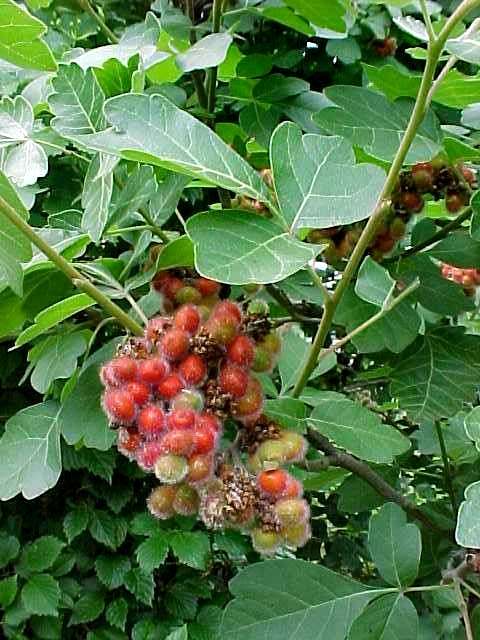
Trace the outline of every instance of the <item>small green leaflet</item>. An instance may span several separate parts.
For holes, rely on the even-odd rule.
[[[201,213],[190,218],[187,223],[187,232],[195,247],[195,267],[204,276],[230,284],[265,283],[279,282],[300,269],[321,251],[320,246],[300,242],[274,222],[254,214],[243,211],[223,210],[217,213]]]
[[[282,123],[273,133],[270,150],[275,186],[281,211],[289,227],[293,230],[306,227],[323,228],[352,223],[363,219],[369,216],[377,203],[385,178],[384,171],[375,165],[362,164],[356,165],[352,145],[344,138],[311,134],[302,135],[301,129],[293,123]]]
[[[409,120],[412,109],[412,101],[399,100],[393,103],[382,95],[361,87],[336,85],[325,89],[325,96],[335,103],[336,107],[327,107],[314,116],[314,121],[329,133],[345,137],[354,145],[363,149],[372,156],[387,161],[392,161],[397,151]],[[438,122],[432,112],[428,112],[411,146],[406,159],[407,163],[429,160],[441,150],[442,134]]]
[[[392,293],[395,286],[395,282],[386,269],[373,260],[370,256],[366,256],[360,267],[355,285],[355,292],[357,296],[366,302],[381,307]]]
[[[88,168],[85,178],[84,186],[82,194],[82,205],[84,209],[84,214],[82,218],[82,227],[90,236],[93,242],[98,242],[101,238],[108,219],[109,209],[113,188],[113,170],[118,162],[117,158],[106,154],[98,153],[93,157]]]
[[[27,581],[22,590],[21,595],[22,604],[30,614],[54,616],[58,615],[57,609],[60,599],[60,589],[57,581],[51,576],[47,574],[35,574]]]
[[[477,388],[480,371],[480,337],[472,335],[466,335],[462,327],[441,327],[428,332],[425,336],[419,337],[401,357],[391,375],[391,391],[393,396],[398,398],[399,404],[415,421],[430,420],[452,416],[460,410],[464,402],[472,402]]]
[[[382,506],[380,510],[371,516],[370,521],[368,539],[368,544],[371,555],[374,562],[384,580],[390,584],[400,588],[410,586],[417,578],[422,545],[420,531],[414,523],[407,523],[406,513],[396,504],[389,502]]]
[[[267,561],[251,565],[236,575],[230,583],[230,589],[234,598],[226,607],[219,636],[225,640],[262,640],[268,637],[277,640],[344,640],[353,621],[370,601],[384,593],[384,589],[370,589],[355,581],[337,574],[321,566],[299,560],[286,559]]]
[[[12,0],[0,0],[0,58],[20,67],[30,69],[37,69],[41,71],[55,71],[57,66],[50,49],[40,37],[47,32],[47,27],[39,20],[31,15],[24,9]]]
[[[338,393],[326,391],[317,393],[316,405],[308,421],[311,427],[317,430],[343,448],[363,459],[374,462],[392,462],[395,457],[410,449],[410,441],[398,431],[389,425],[382,423],[377,415],[359,404]]]
[[[24,497],[28,499],[35,498],[54,486],[60,476],[61,468],[60,436],[58,418],[60,406],[57,402],[51,400],[44,403],[33,405],[22,410],[7,421],[4,434],[0,441],[0,500],[8,500],[21,492]]]
[[[480,506],[480,482],[475,482],[467,487],[465,491],[465,499],[461,504],[458,512],[455,536],[456,540],[459,545],[467,548],[480,549],[480,521],[478,517]]]
[[[480,64],[480,39],[477,32],[469,37],[462,36],[458,38],[448,40],[445,47],[449,53],[454,55],[462,60],[476,65]]]
[[[180,69],[184,72],[190,72],[197,69],[204,69],[218,66],[223,62],[227,54],[229,47],[233,40],[232,36],[228,33],[212,33],[199,40],[186,51],[177,55],[176,62]]]
[[[164,96],[154,95],[127,94],[114,97],[106,101],[104,108],[107,119],[113,127],[94,134],[82,135],[75,132],[69,134],[69,138],[92,150],[101,151],[128,159],[158,165],[170,170],[205,179],[209,182],[267,203],[270,197],[267,187],[254,169],[205,125],[195,118],[177,107]]]
[[[408,597],[401,594],[387,594],[370,603],[354,622],[350,631],[349,640],[416,640],[418,632],[418,615],[415,607]]]
[[[57,379],[65,379],[70,377],[74,372],[76,368],[78,359],[85,351],[87,347],[85,336],[81,331],[68,334],[58,334],[46,337],[42,342],[36,344],[29,354],[36,353],[31,359],[34,366],[31,376],[31,381],[32,387],[40,393],[46,393],[53,381]]]

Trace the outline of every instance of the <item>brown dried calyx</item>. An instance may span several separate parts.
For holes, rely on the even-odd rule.
[[[204,397],[204,405],[206,410],[216,415],[223,420],[232,414],[232,395],[222,392],[216,379],[208,379],[202,390]]]
[[[203,495],[200,507],[200,516],[207,527],[217,529],[222,528],[226,524],[242,526],[247,524],[255,517],[255,511],[258,500],[258,491],[254,477],[249,474],[244,467],[221,464],[218,473],[218,478],[207,490]]]
[[[201,356],[209,363],[217,363],[224,356],[224,348],[203,328],[199,333],[192,338],[190,344],[191,348],[191,352]]]
[[[240,433],[240,437],[239,446],[241,450],[246,451],[251,455],[255,453],[260,445],[265,441],[279,439],[281,434],[281,429],[280,425],[263,414],[262,414],[257,421],[252,427],[244,428]]]

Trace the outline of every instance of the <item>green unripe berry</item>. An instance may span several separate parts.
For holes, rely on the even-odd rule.
[[[254,528],[251,532],[252,545],[257,552],[263,555],[273,555],[279,547],[281,542],[281,538],[279,534],[273,531],[265,531],[260,528]]]
[[[288,527],[300,523],[306,523],[308,516],[308,506],[305,500],[296,498],[287,498],[277,502],[275,506],[275,512],[279,520],[283,527]]]
[[[288,448],[281,440],[265,440],[259,447],[256,453],[256,455],[262,466],[264,468],[268,467],[273,468],[282,464],[286,461]]]
[[[179,393],[172,401],[170,407],[172,410],[187,409],[191,409],[195,411],[201,411],[204,405],[204,397],[200,392],[192,390],[184,390]]]
[[[154,471],[157,478],[162,482],[166,484],[176,484],[182,481],[186,476],[188,472],[188,462],[186,458],[172,454],[165,454],[158,458],[155,464]]]
[[[175,513],[173,502],[176,496],[176,487],[169,485],[163,485],[155,488],[151,493],[147,501],[147,505],[151,514],[160,519],[167,519],[173,516]]]
[[[173,507],[176,512],[184,516],[193,515],[198,512],[199,504],[200,500],[197,491],[192,487],[186,484],[180,484],[177,489],[175,498],[173,502]]]
[[[254,359],[252,365],[252,369],[256,372],[265,372],[270,370],[272,366],[272,361],[271,354],[264,348],[260,346],[255,347]]]
[[[303,460],[308,446],[305,439],[298,433],[291,431],[283,431],[279,440],[278,441],[281,445],[283,449],[286,460],[290,462]]]
[[[294,524],[285,528],[282,532],[284,539],[286,545],[294,549],[304,546],[311,536],[311,530],[308,522],[302,523]]]
[[[247,310],[248,314],[253,315],[269,315],[269,305],[265,302],[261,300],[254,300],[249,303]]]
[[[243,285],[243,288],[247,294],[254,294],[258,292],[261,286],[255,283],[251,283],[249,284]]]
[[[270,353],[273,354],[278,354],[281,348],[281,339],[277,332],[273,332],[266,335],[262,342],[262,347]]]
[[[175,299],[176,303],[180,304],[184,304],[189,303],[198,304],[202,300],[202,296],[200,292],[196,288],[192,286],[185,286],[179,289],[175,295]]]

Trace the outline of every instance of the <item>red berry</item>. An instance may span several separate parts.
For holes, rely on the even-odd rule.
[[[220,290],[220,283],[201,277],[194,281],[194,285],[201,295],[205,297],[218,294]]]
[[[198,428],[193,431],[193,449],[194,453],[199,454],[205,454],[210,453],[214,450],[215,444],[216,436],[214,431],[210,429],[198,429]]]
[[[423,192],[428,192],[433,188],[434,176],[434,169],[431,163],[427,162],[421,162],[413,166],[411,172],[412,178],[416,188]]]
[[[225,393],[229,394],[235,398],[240,398],[245,394],[249,381],[248,373],[238,365],[234,364],[227,364],[220,370],[219,381],[221,390]]]
[[[376,40],[373,45],[376,52],[378,56],[382,57],[386,57],[394,55],[396,51],[397,47],[397,43],[396,39],[392,37],[388,37],[381,40]]]
[[[152,439],[157,437],[165,429],[165,415],[163,411],[159,406],[151,404],[142,409],[139,414],[137,420],[138,431],[147,439]]]
[[[204,413],[199,415],[197,413],[196,421],[196,425],[197,429],[210,429],[218,433],[221,429],[221,422],[218,417],[212,414],[208,413]]]
[[[124,389],[110,389],[105,392],[103,399],[105,409],[110,419],[115,422],[122,424],[128,424],[134,419],[136,412],[136,405],[131,395]]]
[[[251,378],[248,383],[247,389],[244,396],[235,403],[235,414],[243,418],[247,418],[250,416],[254,417],[255,414],[261,409],[263,401],[263,393],[262,388],[258,380]]]
[[[404,191],[400,197],[401,203],[409,213],[417,213],[421,211],[423,207],[424,202],[422,196],[416,192],[412,191]]]
[[[176,294],[184,285],[183,281],[179,278],[172,275],[167,272],[167,274],[158,274],[153,281],[153,286],[155,290],[159,291],[166,297],[171,300],[174,300]]]
[[[135,432],[131,432],[125,428],[119,428],[117,436],[117,447],[118,451],[129,458],[133,458],[142,441],[140,435]]]
[[[178,368],[178,372],[187,384],[194,386],[199,385],[204,379],[207,373],[207,367],[205,362],[202,357],[196,354],[190,354],[181,362]]]
[[[288,476],[285,488],[283,492],[283,498],[294,498],[301,497],[302,493],[302,486],[300,482],[291,476],[289,474]]]
[[[394,248],[396,241],[388,232],[385,234],[376,238],[375,248],[379,250],[383,253],[388,253]]]
[[[162,446],[160,442],[153,440],[144,443],[142,447],[137,451],[136,457],[138,465],[143,469],[147,471],[152,470],[156,462],[162,453]]]
[[[219,318],[227,317],[235,319],[239,325],[242,319],[242,314],[240,309],[237,304],[229,300],[223,300],[217,304],[213,310],[213,317]]]
[[[156,316],[150,320],[147,326],[146,333],[146,338],[151,342],[156,343],[160,337],[163,333],[168,323],[167,319],[161,316]]]
[[[137,362],[132,358],[126,356],[122,356],[114,359],[103,367],[101,376],[105,385],[118,385],[134,379],[137,374]]]
[[[153,358],[139,361],[139,378],[144,382],[150,384],[157,384],[161,382],[169,372],[169,365],[167,361],[161,357],[153,357]]]
[[[170,429],[178,429],[182,430],[189,429],[193,428],[194,424],[195,424],[196,414],[192,409],[178,409],[170,412],[168,416],[168,425]]]
[[[287,472],[281,469],[276,469],[274,470],[264,471],[260,473],[257,479],[258,485],[262,491],[270,496],[278,496],[282,494],[287,486],[288,474]]]
[[[475,171],[468,167],[463,166],[461,169],[464,178],[471,187],[475,187],[476,186],[477,178]]]
[[[464,200],[460,194],[454,192],[452,193],[448,193],[445,198],[445,205],[448,212],[453,213],[457,213],[464,205]]]
[[[157,387],[157,392],[159,396],[167,400],[169,400],[173,398],[184,388],[184,384],[181,378],[176,374],[169,374]]]
[[[202,482],[210,478],[213,470],[213,456],[209,455],[198,454],[192,456],[189,460],[188,467],[189,465],[189,471],[187,481],[193,483]]]
[[[174,328],[167,331],[160,339],[160,346],[165,356],[170,360],[179,360],[187,353],[189,346],[189,336],[185,331],[175,328]]]
[[[161,291],[169,279],[173,277],[169,271],[162,271],[157,273],[154,277],[152,281],[152,285],[155,290]]]
[[[125,390],[130,394],[134,401],[137,406],[141,406],[145,404],[149,399],[150,395],[150,391],[149,387],[145,384],[141,382],[136,381],[132,381],[125,386]]]
[[[236,364],[246,367],[250,367],[254,359],[255,345],[253,341],[247,336],[243,335],[239,335],[229,344],[227,351],[227,357]]]
[[[189,456],[192,451],[193,445],[192,431],[176,429],[166,433],[163,437],[162,444],[163,451],[169,453],[182,456]]]
[[[185,304],[176,311],[174,318],[174,323],[176,328],[187,332],[193,335],[197,330],[200,323],[200,314],[196,307],[192,304]]]

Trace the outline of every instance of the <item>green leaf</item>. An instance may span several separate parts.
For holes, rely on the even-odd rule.
[[[178,267],[194,267],[194,247],[192,242],[189,237],[185,235],[178,238],[167,244],[161,253],[157,262],[157,269],[161,270]]]
[[[165,639],[166,640],[188,640],[188,634],[187,625],[183,625],[183,626],[176,629],[169,634]]]
[[[114,550],[118,548],[123,542],[126,536],[127,530],[127,525],[123,518],[112,514],[106,511],[102,511],[97,509],[91,513],[89,530],[93,538],[98,542]]]
[[[368,539],[368,545],[373,560],[382,577],[389,583],[400,588],[410,586],[417,578],[422,545],[420,531],[414,523],[408,524],[405,512],[397,505],[393,503],[386,503],[378,512],[371,516],[370,521]]]
[[[445,238],[436,244],[433,248],[428,251],[428,254],[440,260],[461,268],[469,268],[480,267],[480,242],[471,237],[468,233],[461,231],[457,231],[450,234]]]
[[[219,213],[201,213],[190,218],[187,223],[187,232],[195,247],[195,265],[198,271],[206,277],[230,284],[264,283],[278,282],[299,270],[321,251],[321,247],[300,242],[274,222],[254,214],[241,211],[223,210]]]
[[[418,632],[418,614],[412,602],[405,596],[401,594],[389,594],[381,597],[369,604],[359,617],[354,621],[349,636],[350,640],[416,640]]]
[[[477,33],[473,33],[470,37],[466,37],[463,35],[458,38],[450,39],[446,43],[445,47],[448,52],[465,61],[474,64],[480,64],[480,39]]]
[[[89,148],[123,157],[127,159],[161,166],[170,170],[205,179],[209,182],[267,203],[269,196],[268,190],[258,174],[208,127],[192,116],[178,108],[162,95],[151,95],[129,94],[112,98],[106,101],[104,108],[107,119],[113,127],[99,133],[87,135],[74,133],[67,136]]]
[[[127,601],[123,598],[118,598],[110,603],[107,608],[106,613],[106,618],[109,624],[120,629],[124,631],[126,623],[128,611],[128,605]]]
[[[480,504],[480,482],[474,482],[465,489],[465,499],[460,506],[457,517],[457,523],[455,537],[458,544],[463,547],[476,549],[480,549],[480,522],[478,515]]]
[[[299,399],[287,397],[283,397],[277,399],[265,401],[264,411],[266,415],[277,422],[285,428],[290,429],[304,430],[305,426],[306,410],[305,404]]]
[[[63,436],[69,445],[81,442],[87,447],[92,447],[104,451],[109,449],[115,439],[115,432],[109,428],[108,422],[101,406],[101,399],[102,387],[98,373],[100,363],[105,361],[112,357],[115,350],[115,344],[109,343],[100,350],[86,362],[76,384],[74,392],[70,394],[62,406],[59,415],[59,425]],[[82,415],[82,420],[78,420],[78,415]]]
[[[55,116],[51,122],[52,128],[66,138],[94,133],[105,126],[105,119],[102,109],[105,97],[101,88],[97,81],[92,69],[82,70],[75,62],[68,65],[60,65],[57,76],[52,81],[54,92],[48,96],[49,107]]]
[[[480,407],[474,407],[465,417],[465,429],[468,436],[470,438],[474,441],[477,448],[480,452]]]
[[[219,636],[226,640],[260,640],[269,637],[279,640],[312,640],[344,640],[352,623],[369,601],[383,593],[383,589],[371,590],[357,582],[339,575],[321,566],[299,560],[272,560],[251,565],[236,575],[230,583],[230,589],[234,598],[226,607]]]
[[[0,282],[6,282],[18,296],[21,296],[23,291],[23,272],[21,262],[28,262],[32,257],[32,252],[29,240],[0,211]],[[28,212],[19,197],[19,196],[5,175],[0,170],[0,196],[9,204],[26,220],[28,219]]]
[[[84,310],[94,305],[95,301],[86,294],[81,293],[66,298],[48,307],[35,316],[34,324],[25,329],[18,337],[15,343],[17,347],[27,343],[42,334],[49,329],[79,312]]]
[[[0,608],[6,609],[8,607],[12,604],[15,598],[17,591],[17,577],[18,576],[14,575],[0,580]]]
[[[308,356],[311,344],[297,326],[293,327],[282,335],[282,348],[278,365],[282,382],[282,386],[281,393],[283,394],[295,384]],[[311,378],[318,376],[335,367],[336,363],[336,358],[335,354],[331,354],[322,360],[312,374]]]
[[[410,449],[410,441],[394,428],[387,424],[383,424],[377,415],[359,404],[338,393],[325,391],[317,393],[316,405],[308,421],[311,427],[317,430],[343,448],[363,459],[374,462],[392,462],[395,457]]]
[[[99,153],[95,155],[89,165],[85,178],[84,186],[82,194],[82,205],[84,209],[84,214],[82,218],[82,227],[89,235],[93,242],[98,243],[102,236],[108,219],[110,203],[113,190],[113,170],[118,162],[117,158],[104,154]]]
[[[57,608],[60,600],[60,589],[58,583],[52,576],[45,574],[35,574],[27,581],[22,590],[21,595],[21,601],[26,610],[31,614],[43,616],[58,616]]]
[[[409,413],[410,417],[416,421],[431,420],[452,416],[460,410],[464,402],[472,402],[477,388],[480,369],[478,356],[480,344],[480,339],[473,335],[466,335],[462,327],[440,327],[429,332],[413,343],[407,352],[403,353],[391,375],[391,394],[398,399],[401,408]]]
[[[133,568],[125,575],[125,586],[130,593],[139,601],[149,606],[151,606],[154,594],[155,585],[153,575],[150,573],[146,573],[140,568]]]
[[[190,72],[197,69],[204,69],[219,66],[225,59],[229,48],[233,40],[232,36],[227,32],[222,33],[212,33],[200,39],[186,51],[177,55],[176,62],[180,69],[184,72]]]
[[[105,604],[103,594],[100,592],[90,592],[83,595],[75,603],[72,611],[72,615],[69,622],[69,626],[90,622],[97,619],[103,611]]]
[[[169,173],[163,181],[157,185],[156,193],[154,194],[149,203],[149,212],[153,220],[156,224],[161,225],[166,222],[175,211],[176,207],[185,187],[189,183],[189,178],[184,175],[175,173]]]
[[[63,528],[67,539],[70,543],[87,528],[90,518],[88,509],[84,504],[76,507],[67,513],[63,521]]]
[[[395,282],[386,269],[373,260],[370,256],[366,256],[360,267],[355,285],[355,292],[359,298],[371,304],[381,307],[392,292]]]
[[[208,558],[210,554],[210,545],[208,535],[202,532],[187,532],[179,531],[172,534],[169,540],[173,552],[177,557],[179,562],[196,569],[205,569]]]
[[[359,87],[336,85],[325,90],[325,95],[338,106],[322,109],[313,119],[329,133],[344,136],[354,145],[361,148],[374,157],[388,161],[393,160],[409,120],[412,108],[411,102],[405,101],[390,102],[383,96],[370,90]],[[442,137],[438,122],[430,111],[419,128],[406,158],[407,163],[429,160],[439,152],[441,147]]]
[[[0,570],[6,566],[13,560],[17,557],[20,550],[20,544],[18,540],[15,536],[10,535],[6,535],[2,533],[0,536]]]
[[[321,0],[313,3],[308,0],[284,0],[284,3],[315,26],[334,31],[341,32],[345,31],[346,26],[344,21],[345,11],[345,4],[339,0]]]
[[[59,406],[56,401],[49,401],[34,405],[22,410],[8,420],[5,426],[5,432],[0,442],[0,499],[5,500],[9,499],[21,492],[25,498],[32,499],[40,495],[55,485],[60,475],[61,469],[60,435],[58,418]]]
[[[167,555],[169,548],[169,543],[168,536],[160,532],[159,532],[141,543],[136,550],[136,556],[140,568],[146,572],[151,572],[163,564]]]
[[[344,481],[337,491],[338,497],[338,508],[341,512],[348,513],[360,513],[374,509],[382,505],[386,501],[379,493],[363,480],[354,474],[350,474]],[[398,485],[398,471],[391,466],[383,465],[372,465],[375,472],[391,485],[395,487]]]
[[[35,345],[34,349],[38,351],[38,355],[32,360],[34,365],[31,377],[31,383],[33,388],[40,393],[46,393],[53,381],[57,379],[69,378],[74,372],[77,366],[77,360],[85,351],[87,347],[85,336],[79,332],[68,334],[59,334],[47,337],[42,342]]]
[[[0,0],[0,58],[20,67],[30,69],[37,69],[41,71],[56,71],[56,63],[48,46],[40,37],[47,31],[47,27],[39,20],[31,15],[24,9],[12,0]]]
[[[99,555],[95,562],[95,567],[96,573],[100,581],[109,589],[115,589],[124,584],[126,574],[130,571],[131,565],[129,558],[119,555],[105,556],[107,555]]]
[[[108,226],[113,224],[120,226],[123,221],[137,211],[146,205],[149,200],[158,190],[154,172],[152,166],[139,165],[129,174],[126,181],[122,187],[114,196],[108,220]],[[177,199],[170,214],[172,213],[179,199]]]
[[[18,568],[20,572],[41,572],[51,567],[59,556],[65,544],[57,538],[51,535],[47,535],[39,538],[25,546],[21,556]]]
[[[351,37],[340,39],[332,39],[327,42],[326,51],[332,58],[338,58],[344,65],[352,64],[361,59],[362,54],[361,49],[355,38]]]
[[[369,216],[375,207],[385,179],[384,171],[377,166],[364,164],[356,165],[352,145],[345,139],[335,136],[323,136],[315,134],[302,134],[301,129],[293,123],[282,123],[274,132],[271,143],[271,159],[276,191],[281,211],[289,226],[294,230],[307,227],[324,228],[356,222]]]

